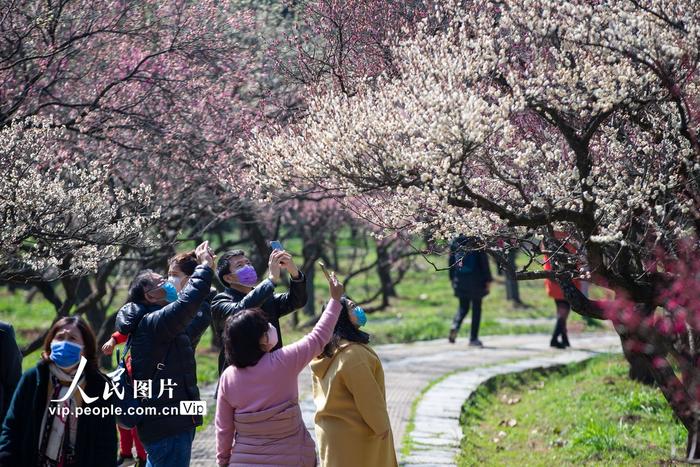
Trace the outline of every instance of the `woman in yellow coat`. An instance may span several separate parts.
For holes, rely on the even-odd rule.
[[[364,311],[344,296],[341,300],[342,309],[331,340],[325,347],[322,355],[311,362],[313,376],[313,393],[317,411],[315,417],[315,431],[320,454],[320,466],[325,467],[392,467],[398,465],[395,452],[389,417],[387,411],[383,369],[379,358],[368,345],[369,335],[359,329],[367,321]]]

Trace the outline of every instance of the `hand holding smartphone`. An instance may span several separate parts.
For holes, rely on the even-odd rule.
[[[336,300],[340,300],[344,293],[344,287],[337,279],[334,272],[329,274],[326,268],[324,263],[321,261],[318,262],[329,284],[330,293],[332,298]]]
[[[325,264],[321,261],[318,262],[318,263],[322,270],[327,280],[330,281],[330,275],[326,268]]]

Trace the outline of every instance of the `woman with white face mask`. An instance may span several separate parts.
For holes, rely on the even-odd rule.
[[[102,398],[107,378],[98,371],[95,336],[87,323],[78,317],[65,317],[56,322],[49,331],[45,340],[41,361],[23,375],[17,387],[0,435],[0,466],[58,466],[69,467],[105,465],[113,465],[117,447],[117,440],[114,416],[78,414],[76,409],[86,407],[107,409],[109,403]]]
[[[224,342],[227,359],[231,364],[220,377],[215,424],[217,433],[217,461],[219,465],[282,465],[313,466],[316,462],[314,443],[304,425],[299,407],[297,379],[299,374],[314,357],[320,353],[332,334],[341,306],[339,301],[343,293],[343,287],[332,274],[328,279],[331,299],[322,316],[312,331],[299,341],[271,352],[278,343],[279,337],[276,328],[271,325],[264,311],[260,309],[243,310],[228,318],[224,332]]]

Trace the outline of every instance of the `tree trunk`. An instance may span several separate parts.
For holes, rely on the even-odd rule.
[[[513,249],[510,249],[507,254],[507,259],[508,263],[504,269],[506,294],[507,299],[518,305],[522,304],[519,294],[519,289],[515,271],[516,266],[515,261],[517,250]]]
[[[117,313],[113,313],[107,317],[105,309],[105,317],[97,334],[98,355],[100,359],[100,367],[107,369],[113,369],[113,364],[112,357],[104,354],[99,350],[104,343],[110,338],[115,328]]]
[[[651,386],[655,386],[655,380],[652,373],[647,359],[643,356],[628,351],[625,344],[626,338],[622,335],[620,336],[624,356],[628,362],[630,366],[628,373],[628,376],[631,380],[639,382],[645,385]]]
[[[302,238],[303,243],[302,248],[302,255],[304,259],[304,263],[301,269],[304,273],[306,277],[306,283],[307,301],[303,309],[305,315],[311,317],[315,316],[315,290],[314,281],[316,270],[316,262],[321,256],[320,242],[319,239],[305,237]]]
[[[378,242],[376,247],[377,257],[377,272],[380,280],[382,293],[382,306],[388,306],[390,297],[395,297],[397,296],[391,276],[391,263],[389,255],[388,247]]]
[[[211,350],[218,352],[222,349],[223,349],[223,342],[221,338],[221,336],[215,329],[213,321],[210,326],[210,327],[212,334],[211,346]]]
[[[698,430],[689,429],[688,432],[687,438],[686,457],[688,461],[694,461],[694,463],[698,463],[700,460],[700,433],[698,433]]]
[[[315,287],[314,283],[315,271],[314,263],[312,263],[310,267],[305,271],[306,279],[306,283],[307,301],[304,307],[304,314],[308,316],[315,316]]]

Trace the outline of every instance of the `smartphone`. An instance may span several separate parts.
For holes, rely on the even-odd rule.
[[[284,250],[284,249],[282,245],[279,241],[275,240],[271,241],[270,240],[270,245],[273,250]]]
[[[330,280],[330,275],[326,268],[324,263],[321,261],[318,262],[318,263],[322,270],[327,280]]]

